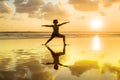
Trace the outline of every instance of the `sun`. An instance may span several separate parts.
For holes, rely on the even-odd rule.
[[[94,19],[92,20],[91,20],[90,24],[93,29],[97,30],[101,29],[103,25],[103,21],[100,19]]]

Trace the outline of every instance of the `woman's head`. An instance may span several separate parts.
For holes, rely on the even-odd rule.
[[[58,65],[56,63],[54,66],[55,71],[56,70],[58,70]]]
[[[56,20],[55,18],[53,21],[54,24],[57,24],[58,22],[57,18]]]

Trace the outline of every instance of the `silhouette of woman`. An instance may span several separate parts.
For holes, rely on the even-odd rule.
[[[51,36],[45,44],[46,46],[48,42],[49,43],[54,37],[58,37],[63,38],[64,45],[65,43],[65,36],[59,33],[59,27],[64,24],[68,23],[70,22],[64,22],[60,24],[58,24],[58,20],[56,19],[54,20],[53,21],[53,25],[43,25],[41,26],[49,27],[53,27],[53,31]]]
[[[47,65],[54,64],[54,69],[57,70],[58,70],[60,64],[60,66],[69,67],[60,63],[59,58],[60,56],[65,54],[65,46],[64,44],[63,52],[54,52],[51,48],[46,45],[47,48],[50,52],[53,58],[53,62],[52,63],[50,62],[46,63],[42,63]]]

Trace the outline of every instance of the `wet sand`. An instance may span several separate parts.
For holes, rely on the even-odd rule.
[[[59,66],[59,67],[58,71],[53,68],[54,64],[49,65],[45,65],[44,63],[53,62],[53,58],[50,52],[45,45],[41,45],[44,44],[47,40],[47,38],[33,39],[10,39],[0,40],[0,80],[119,80],[120,78],[120,53],[119,55],[120,51],[119,52],[120,46],[120,37],[100,37],[96,38],[96,36],[92,36],[94,37],[74,38],[66,38],[66,43],[68,44],[65,49],[65,54],[60,56],[59,60],[61,64],[67,65],[67,67]],[[63,52],[63,44],[62,39],[58,38],[53,39],[48,45],[54,52]],[[94,47],[98,47],[99,48],[94,48]]]

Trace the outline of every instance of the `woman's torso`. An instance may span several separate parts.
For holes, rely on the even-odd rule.
[[[53,34],[59,34],[59,26],[58,25],[54,25],[53,28]]]

